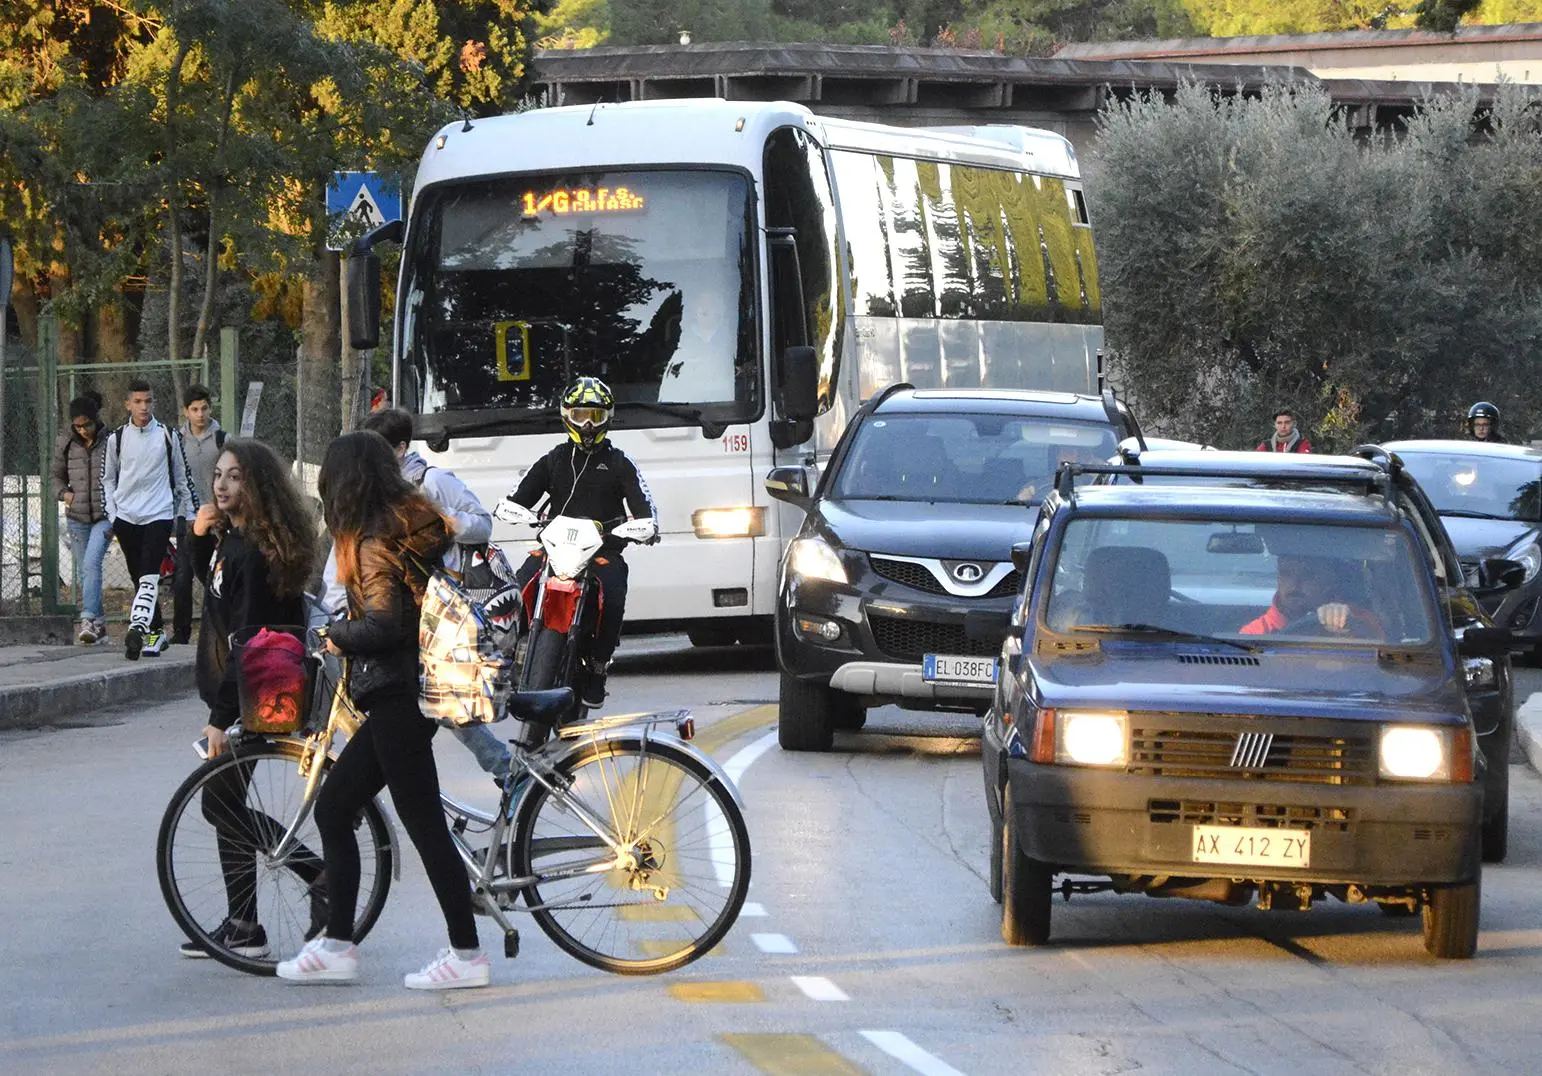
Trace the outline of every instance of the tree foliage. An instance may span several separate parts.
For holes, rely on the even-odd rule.
[[[18,240],[18,291],[39,296],[70,321],[81,322],[95,307],[126,303],[125,282],[165,291],[164,354],[197,353],[211,332],[221,272],[235,272],[249,284],[267,279],[270,292],[294,294],[297,280],[314,272],[326,226],[321,196],[333,171],[362,168],[407,177],[430,132],[453,116],[494,114],[512,109],[525,88],[529,0],[288,0],[9,0],[0,29],[0,219]],[[256,298],[264,309],[293,317],[293,304]]]
[[[1275,406],[1292,406],[1327,443],[1345,447],[1361,439],[1453,432],[1456,418],[1474,398],[1495,400],[1522,430],[1542,425],[1542,386],[1531,371],[1542,351],[1542,235],[1518,226],[1542,200],[1542,104],[1531,91],[1509,86],[1475,129],[1476,95],[1429,101],[1400,140],[1361,142],[1320,88],[1275,87],[1256,99],[1222,97],[1190,84],[1171,103],[1147,96],[1114,106],[1102,116],[1099,149],[1089,171],[1089,195],[1097,224],[1110,345],[1125,384],[1152,423],[1172,433],[1231,447],[1260,440]]]

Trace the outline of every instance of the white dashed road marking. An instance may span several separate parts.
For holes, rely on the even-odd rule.
[[[888,1055],[895,1058],[923,1076],[964,1076],[961,1072],[921,1048],[899,1032],[876,1030],[862,1030],[860,1034]]]
[[[741,749],[732,756],[724,767],[729,778],[736,787],[740,784],[744,772],[777,741],[777,731],[771,731]]]
[[[797,949],[792,940],[783,934],[769,933],[755,933],[750,936],[761,952],[768,954],[797,954]]]
[[[769,914],[764,906],[759,903],[746,901],[742,906],[739,914],[739,918],[755,918],[768,917]]]
[[[849,996],[830,980],[824,977],[802,976],[791,976],[793,983],[809,998],[816,1001],[849,1001]]]

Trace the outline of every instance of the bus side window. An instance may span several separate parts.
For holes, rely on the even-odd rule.
[[[818,394],[820,414],[828,410],[834,401],[838,385],[841,314],[836,263],[836,222],[834,199],[822,149],[802,130],[786,126],[773,132],[767,140],[763,161],[767,229],[789,228],[794,230],[803,287],[803,305],[807,321],[803,338],[815,349],[818,363]],[[803,342],[792,338],[784,319],[790,307],[769,312],[773,335],[772,364],[778,363],[787,345]]]

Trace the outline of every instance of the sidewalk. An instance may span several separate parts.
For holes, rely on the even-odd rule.
[[[1542,691],[1533,694],[1516,708],[1515,722],[1518,741],[1523,749],[1532,768],[1542,774]]]
[[[97,711],[147,698],[163,701],[194,692],[195,645],[170,646],[164,654],[131,662],[124,657],[121,631],[113,633],[111,643],[97,646],[31,645],[0,646],[0,730],[75,725]]]

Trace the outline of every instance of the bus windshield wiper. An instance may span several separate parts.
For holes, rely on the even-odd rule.
[[[721,437],[728,423],[708,420],[703,418],[702,408],[642,400],[617,401],[615,406],[617,410],[630,409],[649,411],[682,419],[690,423],[701,427],[704,437],[711,439]]]
[[[1209,643],[1231,647],[1255,654],[1261,648],[1257,646],[1222,637],[1169,628],[1143,623],[1123,623],[1114,625],[1095,624],[1089,625],[1075,625],[1066,630],[1096,634],[1114,634],[1123,633],[1157,635],[1170,639]]]

